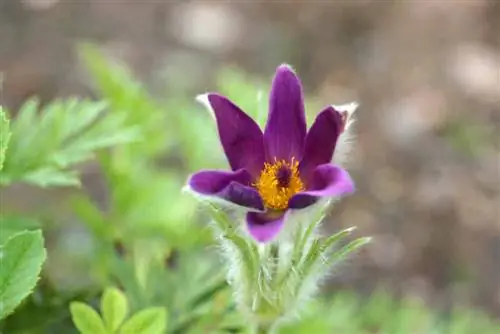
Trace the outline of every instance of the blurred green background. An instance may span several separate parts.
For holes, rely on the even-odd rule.
[[[456,1],[188,1],[4,0],[0,2],[0,70],[3,74],[1,102],[14,119],[26,102],[36,96],[42,109],[70,96],[106,101],[111,118],[94,139],[95,149],[116,145],[115,149],[100,150],[95,159],[78,165],[82,187],[70,187],[79,179],[69,175],[54,173],[21,175],[1,191],[2,230],[42,225],[49,254],[37,291],[0,326],[2,333],[73,333],[67,303],[76,299],[96,305],[104,286],[121,286],[135,309],[157,304],[169,309],[169,333],[213,333],[242,326],[232,310],[231,297],[220,275],[220,263],[211,240],[205,214],[181,189],[189,173],[202,168],[224,168],[225,162],[211,118],[193,101],[196,94],[215,90],[226,94],[249,113],[265,121],[266,93],[275,67],[284,61],[293,65],[302,79],[308,99],[308,116],[312,119],[323,105],[358,101],[356,140],[349,167],[359,191],[334,207],[325,228],[329,231],[356,225],[362,234],[375,236],[373,243],[337,271],[324,286],[324,295],[299,325],[284,331],[306,333],[500,333],[491,319],[500,319],[500,46],[500,2],[494,0]],[[44,188],[48,175],[55,180],[51,187]],[[43,156],[63,155],[55,149]]]

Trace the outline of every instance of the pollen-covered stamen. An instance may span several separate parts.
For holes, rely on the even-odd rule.
[[[257,181],[254,185],[259,192],[267,208],[275,210],[283,210],[287,208],[289,199],[298,192],[304,190],[304,185],[299,175],[298,166],[298,162],[292,158],[290,162],[283,160],[272,163],[265,163],[264,167]]]

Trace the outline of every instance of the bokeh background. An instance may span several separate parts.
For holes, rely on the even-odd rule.
[[[418,296],[437,309],[446,310],[457,304],[481,309],[500,318],[500,0],[431,0],[409,1],[361,0],[343,1],[221,1],[45,0],[1,0],[0,5],[0,69],[3,73],[2,104],[15,111],[28,98],[36,94],[44,102],[69,95],[94,96],[90,81],[75,51],[77,42],[89,41],[97,45],[103,53],[126,64],[152,95],[166,98],[180,89],[193,95],[213,89],[218,70],[234,66],[268,81],[276,66],[283,62],[291,63],[301,76],[306,92],[318,105],[359,101],[356,147],[353,151],[350,169],[357,184],[358,192],[335,207],[329,220],[329,229],[357,225],[362,234],[375,236],[374,242],[361,254],[350,261],[328,286],[331,291],[346,286],[364,293],[383,286],[397,296]],[[21,186],[9,189],[9,205],[29,211],[46,207],[57,208],[57,202],[68,193],[64,190],[46,192]],[[97,171],[88,165],[84,170],[84,185],[97,198],[104,198]],[[184,110],[167,110],[178,114]]]

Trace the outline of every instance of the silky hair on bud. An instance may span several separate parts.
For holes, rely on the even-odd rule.
[[[332,105],[333,108],[338,111],[346,114],[346,121],[345,125],[344,130],[340,135],[337,140],[335,151],[333,158],[333,162],[338,165],[343,166],[349,162],[348,157],[354,146],[355,140],[355,136],[353,131],[355,120],[354,114],[359,105],[355,101],[350,103],[341,105]]]

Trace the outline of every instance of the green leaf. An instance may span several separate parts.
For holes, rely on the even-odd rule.
[[[152,307],[143,310],[137,313],[129,319],[124,323],[120,330],[120,334],[160,334],[164,332],[167,326],[167,313],[165,309],[160,307]]]
[[[258,262],[258,252],[257,248],[253,242],[249,242],[242,237],[238,235],[234,234],[228,234],[224,236],[224,237],[231,242],[234,246],[239,252],[242,264],[244,265],[244,269],[249,282],[251,282],[255,280],[257,276],[259,263]]]
[[[113,225],[106,222],[106,218],[104,215],[92,200],[86,195],[77,195],[70,200],[70,205],[73,211],[76,215],[87,227],[94,236],[102,240],[108,240],[108,241],[113,239]]]
[[[321,257],[323,255],[321,249],[321,243],[318,239],[314,239],[312,243],[310,248],[300,267],[300,270],[302,278],[304,278],[311,274],[311,273],[314,269],[317,263],[317,262]]]
[[[91,101],[81,100],[74,98],[70,98],[66,103],[66,124],[62,127],[65,129],[64,136],[66,138],[76,135],[80,132],[85,130],[89,126],[95,122],[105,111],[108,106],[108,103],[104,101]],[[75,119],[79,119],[78,123],[73,122]],[[84,106],[81,105],[83,101]]]
[[[351,232],[355,230],[355,227],[351,227],[340,231],[327,238],[326,239],[323,243],[322,248],[323,252],[333,247],[339,242],[346,237],[351,234]]]
[[[72,98],[53,101],[42,108],[35,99],[27,101],[21,108],[19,115],[12,125],[12,134],[9,144],[9,154],[5,160],[0,180],[3,185],[13,182],[23,182],[43,187],[56,186],[76,186],[80,184],[77,171],[69,169],[76,164],[84,162],[94,157],[94,153],[98,150],[136,141],[140,138],[140,132],[136,125],[127,125],[127,118],[125,113],[108,111],[107,104],[101,101],[94,101]]]
[[[114,332],[123,322],[128,312],[128,305],[127,300],[124,294],[119,290],[115,288],[107,288],[104,293],[101,300],[101,310],[103,319],[105,324],[108,329]]]
[[[159,107],[156,102],[147,91],[133,76],[130,70],[126,65],[115,60],[111,61],[101,52],[97,46],[87,43],[81,43],[78,48],[79,55],[85,66],[91,75],[96,87],[105,99],[109,102],[114,114],[119,114],[125,116],[125,124],[129,126],[135,126],[141,129],[141,133],[147,135],[147,140],[141,141],[132,146],[142,155],[146,155],[157,154],[165,149],[165,143],[172,142],[167,139],[171,136],[172,131],[176,130],[174,125],[170,131],[165,131],[166,124],[165,119],[172,113],[165,113],[164,109]]]
[[[220,71],[217,80],[218,91],[229,97],[234,101],[254,119],[255,119],[260,126],[263,126],[267,117],[268,97],[269,85],[265,84],[246,74],[241,70],[237,68],[227,68]]]
[[[2,170],[9,141],[11,136],[9,120],[6,115],[1,106],[0,107],[0,171]]]
[[[217,225],[221,231],[221,232],[225,233],[232,234],[232,231],[231,222],[227,216],[223,211],[212,204],[208,202],[207,206],[211,213],[211,215]]]
[[[29,295],[35,286],[44,261],[46,257],[46,253],[43,244],[43,237],[41,231],[23,231],[12,236],[4,245],[0,246],[0,319],[5,317],[15,309],[25,297]]]
[[[356,251],[371,241],[371,237],[363,237],[352,241],[345,246],[343,247],[339,250],[335,252],[328,258],[327,262],[329,265],[333,265],[338,263],[343,260],[350,254]]]
[[[75,171],[62,171],[55,168],[48,167],[46,168],[42,168],[28,173],[21,178],[22,181],[44,188],[46,187],[53,186],[65,187],[68,186],[80,186],[80,181]]]
[[[82,134],[79,138],[75,138],[71,143],[71,147],[67,147],[65,151],[85,152],[108,147],[119,144],[123,144],[135,141],[140,137],[140,132],[137,126],[124,127],[124,125],[127,120],[125,114],[111,114],[101,120],[86,132]]]
[[[313,232],[320,223],[325,217],[325,212],[329,205],[329,201],[322,206],[311,220],[311,221],[304,230],[304,233],[299,232],[303,229],[298,229],[297,234],[295,240],[296,243],[294,249],[293,261],[292,265],[296,263],[299,263],[305,254],[307,250],[306,246],[308,242],[313,234]]]
[[[105,328],[103,323],[97,312],[92,308],[84,303],[78,302],[72,302],[70,305],[70,310],[73,322],[81,334],[106,334],[108,333]]]
[[[17,234],[26,230],[37,230],[41,228],[41,224],[37,221],[29,217],[21,216],[9,215],[2,213],[0,216],[0,245],[2,245],[13,236]]]
[[[34,98],[27,100],[22,106],[15,121],[12,126],[12,133],[21,133],[29,137],[33,135],[33,133],[29,131],[32,126],[34,122],[36,122],[37,113],[39,106],[39,101]]]

